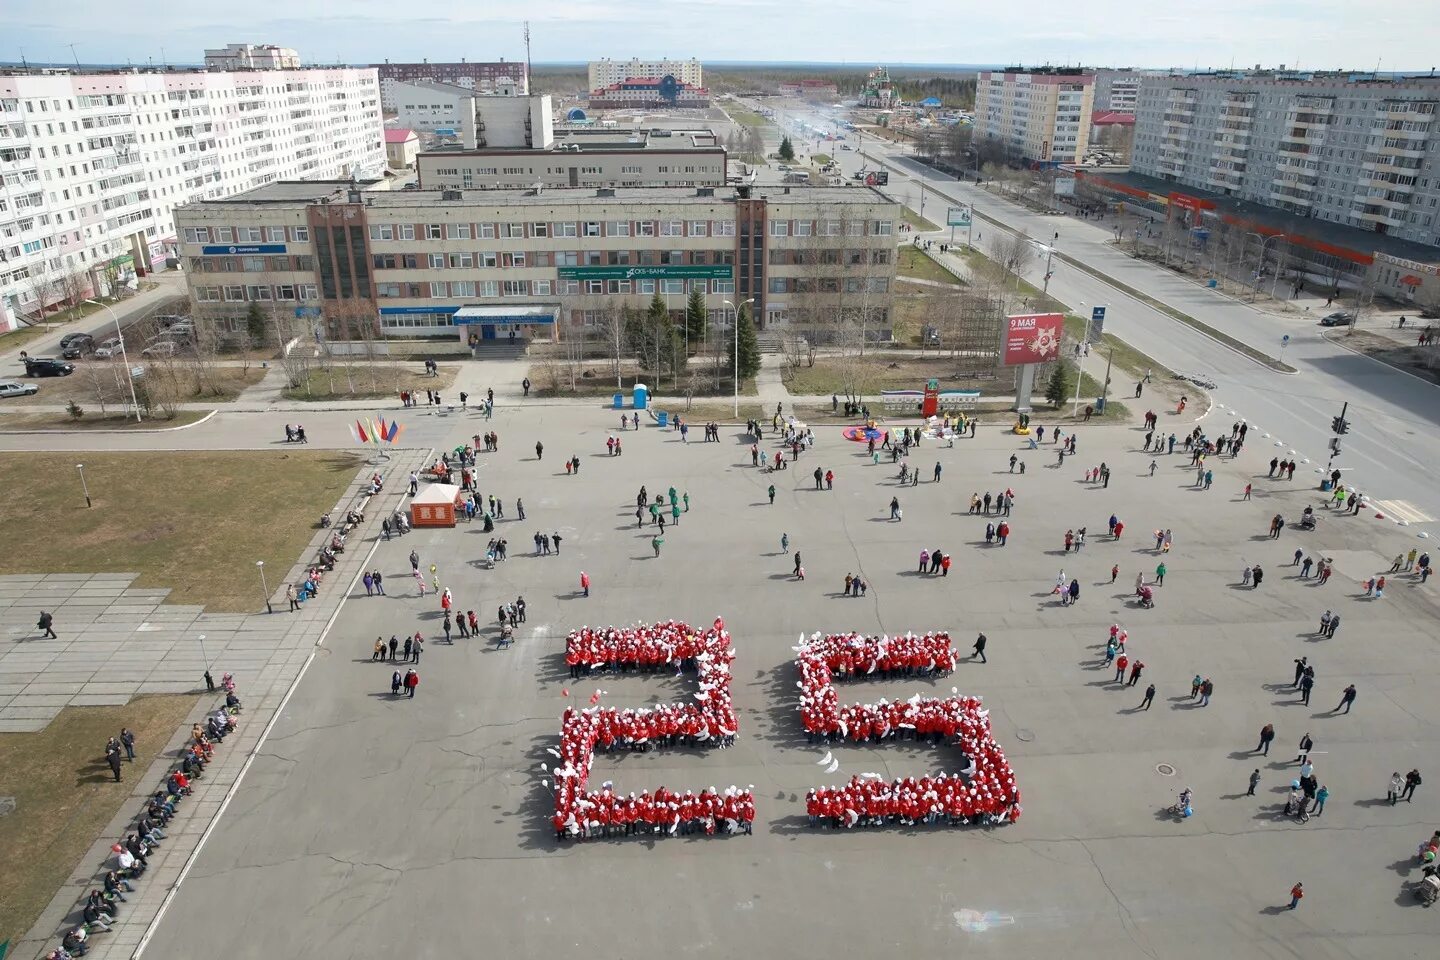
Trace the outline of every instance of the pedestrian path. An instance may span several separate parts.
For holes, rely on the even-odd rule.
[[[41,731],[65,706],[122,705],[138,694],[204,692],[203,672],[234,673],[244,708],[237,731],[226,739],[169,826],[165,843],[149,854],[150,866],[122,910],[112,932],[90,938],[88,956],[94,960],[130,958],[259,745],[263,733],[307,664],[378,545],[381,519],[404,503],[407,474],[426,465],[434,451],[407,448],[394,452],[386,467],[387,489],[367,511],[366,525],[353,533],[318,596],[289,613],[284,584],[299,581],[331,530],[319,530],[269,598],[274,613],[207,613],[202,607],[165,605],[166,589],[133,587],[134,573],[0,576],[0,733]],[[132,795],[85,855],[27,936],[13,945],[10,957],[38,960],[58,944],[61,933],[77,924],[87,892],[100,886],[112,842],[130,832],[141,804],[174,766],[193,724],[215,709],[221,694],[205,695],[182,727],[142,773],[131,772]],[[331,512],[341,514],[352,504],[376,468],[366,464]],[[52,611],[58,640],[41,639],[34,625],[40,609]]]

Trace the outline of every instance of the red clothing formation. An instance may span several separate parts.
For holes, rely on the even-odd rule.
[[[560,765],[554,770],[555,828],[575,836],[598,827],[669,824],[676,828],[681,821],[708,820],[711,830],[716,817],[738,822],[754,820],[753,792],[732,787],[720,793],[711,788],[697,795],[660,789],[626,796],[615,794],[608,785],[599,792],[586,792],[595,746],[642,745],[677,736],[724,747],[736,733],[738,724],[730,692],[730,665],[736,657],[722,619],[717,618],[711,628],[702,632],[674,620],[627,628],[580,629],[567,636],[567,665],[633,664],[641,667],[695,662],[700,686],[692,702],[667,704],[654,708],[620,709],[596,706],[580,710],[567,707],[562,718]]]
[[[802,723],[808,733],[840,736],[856,741],[890,737],[910,730],[917,739],[938,734],[961,748],[971,765],[960,775],[908,778],[891,782],[854,778],[845,787],[812,789],[806,800],[810,815],[841,818],[852,825],[862,818],[895,816],[915,820],[930,814],[971,817],[987,814],[1013,821],[1020,815],[1020,793],[1007,759],[992,735],[988,717],[978,697],[923,698],[841,706],[833,680],[891,670],[950,671],[956,662],[947,632],[889,637],[815,634],[801,647],[796,661],[800,672]]]

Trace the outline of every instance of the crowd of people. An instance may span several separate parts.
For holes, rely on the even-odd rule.
[[[551,771],[555,810],[552,821],[558,839],[584,839],[597,836],[648,834],[749,832],[754,815],[753,788],[680,793],[663,789],[621,795],[608,782],[597,792],[586,790],[594,753],[623,750],[640,752],[659,747],[727,747],[733,744],[739,726],[730,690],[730,665],[736,657],[722,619],[718,618],[704,631],[674,620],[630,627],[580,628],[566,637],[566,660],[574,679],[598,671],[695,673],[700,688],[691,701],[650,708],[612,708],[600,706],[598,692],[587,709],[567,708],[562,716],[559,761]]]
[[[1007,758],[992,736],[987,712],[977,697],[926,698],[917,694],[906,700],[881,700],[872,704],[840,705],[837,680],[945,675],[953,670],[956,658],[948,633],[942,632],[885,636],[816,633],[796,649],[800,679],[802,724],[811,742],[880,742],[893,739],[925,740],[959,747],[962,761],[960,773],[882,781],[872,774],[853,778],[845,786],[816,788],[807,793],[807,811],[812,826],[824,824],[839,828],[944,822],[956,825],[1011,822],[1020,816],[1020,793]]]

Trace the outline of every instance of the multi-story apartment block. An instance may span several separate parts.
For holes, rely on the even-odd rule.
[[[899,205],[870,188],[673,188],[512,191],[371,191],[348,183],[276,183],[229,198],[188,204],[175,214],[196,314],[238,327],[255,301],[283,316],[316,316],[329,339],[353,339],[360,335],[431,339],[459,351],[500,336],[579,338],[593,334],[608,312],[624,305],[643,309],[658,292],[679,312],[691,291],[701,291],[717,323],[730,315],[724,304],[753,300],[752,314],[763,328],[801,331],[824,340],[845,322],[873,339],[888,339]]]
[[[197,71],[99,73],[77,72],[15,72],[0,76],[0,330],[63,303],[108,290],[129,276],[164,268],[176,246],[172,211],[191,200],[219,198],[277,180],[378,175],[386,163],[376,71],[346,68],[222,73]]]
[[[378,71],[382,105],[385,110],[394,110],[396,106],[393,92],[395,84],[422,81],[445,83],[463,87],[482,94],[508,92],[523,95],[529,91],[527,67],[524,63],[502,61],[496,62],[422,63],[395,63],[371,64]]]
[[[723,186],[726,181],[726,151],[714,133],[708,130],[627,130],[586,127],[565,132],[546,150],[488,150],[472,151],[439,149],[419,155],[417,166],[421,187],[429,189],[519,189],[537,187]]]
[[[299,69],[301,65],[299,53],[293,49],[270,45],[238,44],[231,43],[222,49],[206,49],[204,57],[205,69],[229,72],[243,72],[259,70],[290,69]]]
[[[1146,76],[1164,76],[1163,72],[1126,69],[1098,69],[1094,71],[1093,109],[1095,113],[1110,112],[1133,114],[1136,108],[1140,86]]]
[[[1013,158],[1035,166],[1052,166],[1074,162],[1084,154],[1088,146],[1093,108],[1094,76],[1078,69],[1064,68],[1014,69],[981,72],[978,77],[975,116],[976,131],[978,135],[1001,146]]]
[[[693,59],[687,60],[664,60],[644,61],[637,59],[618,61],[607,59],[590,62],[588,66],[588,89],[594,91],[630,80],[659,80],[670,76],[678,83],[697,88],[703,87],[703,70],[700,61]]]
[[[425,81],[394,83],[391,88],[399,125],[419,132],[453,139],[464,149],[544,149],[553,141],[553,109],[550,95],[524,96],[504,93],[480,94],[461,86]]]
[[[1377,79],[1370,75],[1226,74],[1146,77],[1138,97],[1133,171],[1308,217],[1426,244],[1440,244],[1440,124],[1435,121],[1440,98],[1440,78]]]

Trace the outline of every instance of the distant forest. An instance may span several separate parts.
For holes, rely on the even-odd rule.
[[[747,94],[774,94],[781,84],[796,82],[801,79],[816,79],[835,83],[841,98],[855,98],[863,87],[869,70],[853,70],[822,72],[804,68],[766,67],[742,68],[728,67],[704,70],[706,86],[714,93]],[[938,75],[931,72],[910,73],[899,68],[890,72],[903,100],[916,101],[929,97],[938,97],[947,108],[970,110],[974,107],[976,82],[973,73],[960,72]],[[570,95],[585,90],[589,78],[583,67],[567,66],[537,66],[532,68],[532,79],[536,92],[557,95]]]

